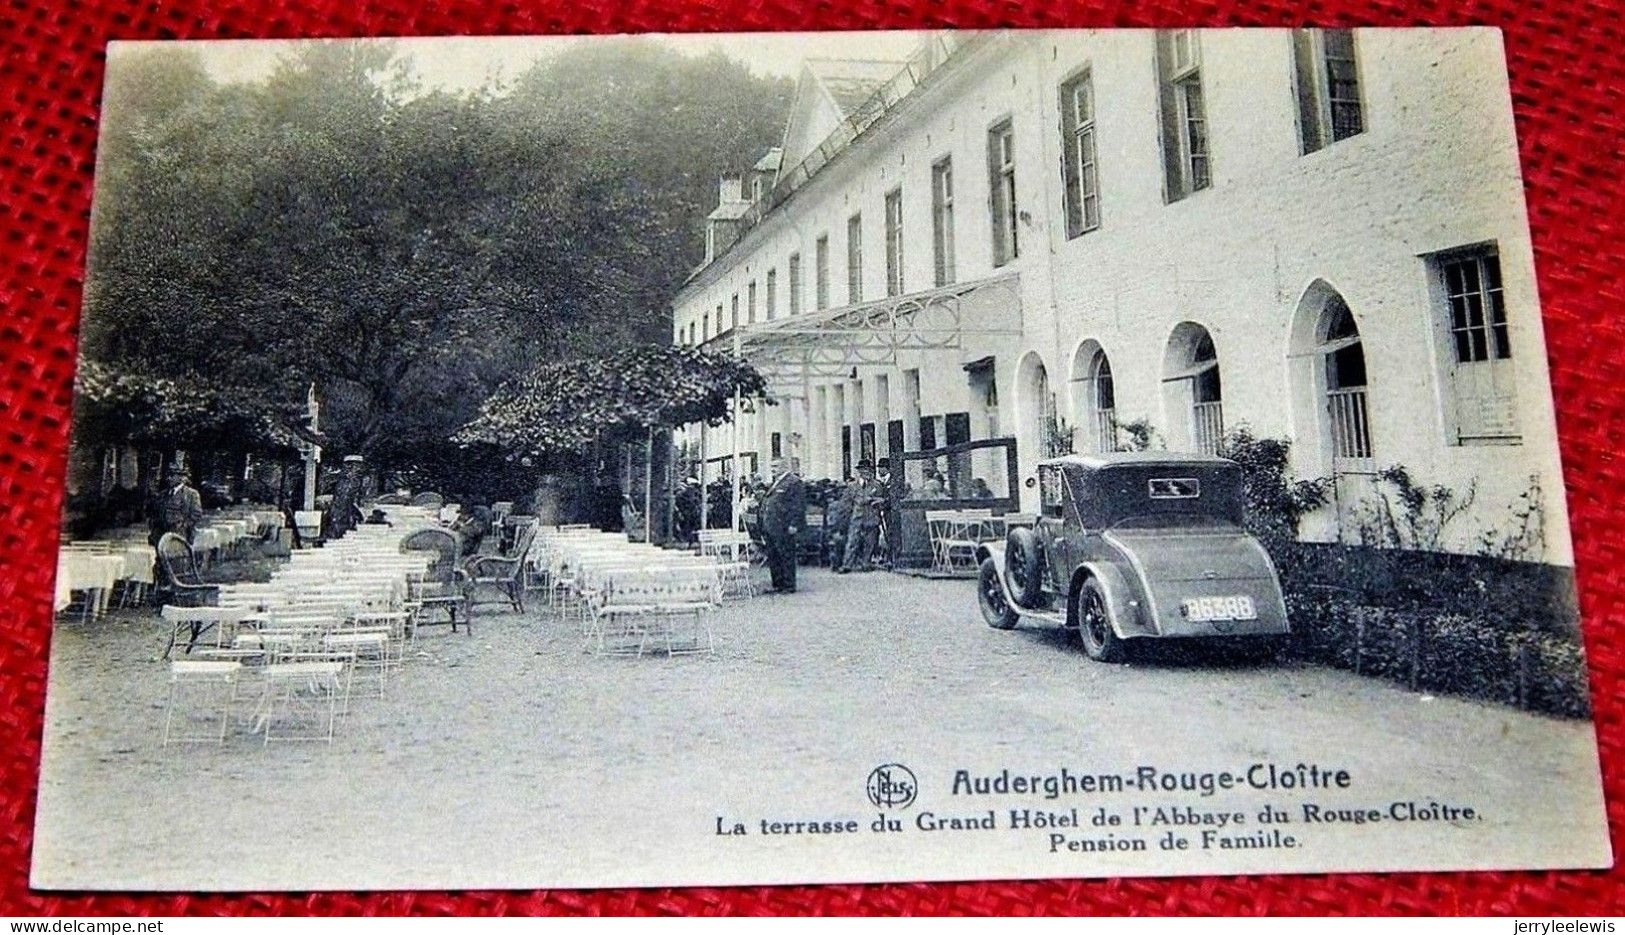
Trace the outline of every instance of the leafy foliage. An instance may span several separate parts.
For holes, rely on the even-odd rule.
[[[290,449],[298,442],[267,398],[248,386],[222,383],[194,376],[158,376],[123,371],[87,360],[80,367],[76,381],[76,424],[81,432],[87,432],[103,442],[135,443],[172,448],[205,447],[267,452]]]
[[[602,438],[702,421],[717,425],[726,420],[735,391],[748,398],[766,394],[766,382],[762,375],[746,362],[692,347],[647,345],[616,353],[540,365],[519,378],[504,384],[482,405],[478,416],[454,436],[458,443],[494,445],[514,453],[533,455],[578,450]]]
[[[1289,475],[1290,441],[1282,439],[1257,438],[1247,427],[1236,427],[1225,434],[1219,454],[1238,463],[1243,472],[1246,507],[1246,522],[1250,532],[1265,542],[1296,539],[1301,518],[1329,501],[1330,484],[1325,479],[1295,480]]]
[[[1143,451],[1164,448],[1165,445],[1160,435],[1148,419],[1142,417],[1135,420],[1115,423],[1115,427],[1118,438],[1117,450],[1130,452]]]
[[[653,43],[626,39],[587,44],[552,55],[513,83],[456,95],[415,85],[413,63],[397,43],[369,40],[301,44],[261,82],[221,84],[184,48],[124,51],[110,62],[82,348],[86,359],[128,374],[162,374],[189,384],[253,386],[272,408],[300,403],[311,381],[320,387],[323,426],[336,450],[362,452],[378,467],[405,467],[450,456],[449,437],[473,417],[494,388],[538,359],[558,359],[666,338],[665,302],[699,256],[698,225],[719,174],[749,165],[778,136],[789,89],[721,56],[694,59]],[[182,433],[168,423],[140,430],[149,435],[238,444],[231,425],[200,418]]]
[[[1456,520],[1466,513],[1476,499],[1476,484],[1470,484],[1462,491],[1440,484],[1428,485],[1416,481],[1404,465],[1391,465],[1376,474],[1376,493],[1372,501],[1362,505],[1357,521],[1356,531],[1361,544],[1390,548],[1435,551],[1443,549],[1448,530]]]

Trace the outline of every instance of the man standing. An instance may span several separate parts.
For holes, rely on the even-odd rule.
[[[885,498],[880,515],[880,526],[885,555],[886,567],[893,570],[897,567],[900,551],[901,525],[899,503],[901,496],[901,478],[892,476],[890,458],[881,458],[878,462],[877,482],[884,491]]]
[[[688,476],[674,495],[675,506],[676,538],[682,542],[694,542],[697,530],[701,528],[701,518],[702,496],[699,480],[693,476]]]
[[[342,472],[335,484],[329,509],[324,518],[325,525],[324,538],[331,540],[339,538],[355,526],[363,517],[360,507],[363,491],[363,480],[364,458],[360,455],[352,454],[344,457]]]
[[[863,458],[857,465],[858,478],[851,485],[853,502],[843,565],[839,572],[844,573],[853,571],[866,572],[872,570],[872,558],[878,539],[881,510],[885,504],[886,491],[875,478],[873,462]]]
[[[203,512],[200,493],[188,484],[185,467],[177,461],[172,463],[165,469],[163,489],[152,500],[149,511],[150,542],[155,546],[164,533],[171,532],[181,536],[190,546],[195,527],[202,517]]]
[[[761,516],[762,534],[770,567],[773,591],[780,593],[796,592],[799,533],[805,519],[805,488],[802,480],[789,466],[785,458],[772,461],[774,480],[762,496]]]
[[[825,559],[829,568],[838,571],[844,564],[845,545],[852,512],[853,494],[851,485],[844,485],[829,492],[825,513],[824,536]]]

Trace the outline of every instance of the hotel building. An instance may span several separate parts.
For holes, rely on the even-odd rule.
[[[721,187],[718,207],[708,216],[705,260],[673,299],[673,341],[741,354],[769,375],[777,405],[753,404],[737,423],[745,471],[764,470],[771,455],[794,458],[806,478],[849,476],[856,461],[998,438],[1012,442],[962,452],[948,472],[956,488],[980,478],[1013,508],[1035,509],[1035,492],[1020,483],[1046,455],[1144,446],[1213,453],[1233,428],[1290,441],[1295,476],[1334,479],[1335,500],[1303,526],[1310,539],[1352,538],[1379,469],[1401,464],[1418,482],[1472,493],[1472,503],[1437,545],[1465,552],[1510,523],[1538,488],[1544,560],[1570,561],[1540,314],[1500,33],[1474,29],[1074,31],[925,34],[907,62],[807,61],[779,147]],[[714,476],[732,452],[733,428],[704,431],[704,455]],[[678,441],[697,447],[703,433],[689,426]]]

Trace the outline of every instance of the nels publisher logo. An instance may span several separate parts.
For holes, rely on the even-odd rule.
[[[894,763],[879,766],[872,770],[866,781],[866,791],[869,801],[877,807],[887,809],[905,809],[914,802],[919,785],[915,776],[906,766]]]

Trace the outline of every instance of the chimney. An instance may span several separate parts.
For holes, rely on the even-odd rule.
[[[705,264],[708,264],[728,249],[738,236],[741,218],[751,203],[744,196],[743,180],[741,176],[723,176],[719,182],[719,206],[707,216]]]

